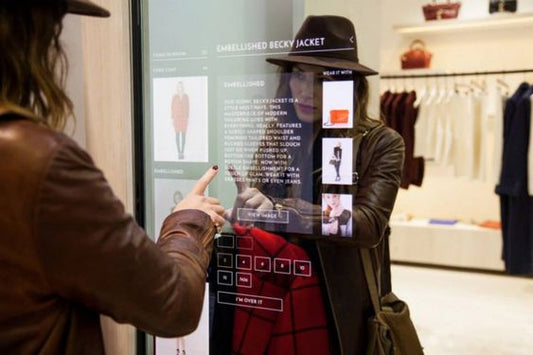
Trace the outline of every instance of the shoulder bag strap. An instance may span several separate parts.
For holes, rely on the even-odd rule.
[[[359,249],[363,266],[364,272],[368,287],[375,314],[377,314],[381,309],[377,287],[375,276],[371,260],[370,254],[370,250],[366,248],[361,248]]]
[[[370,249],[366,248],[359,248],[359,250],[363,266],[364,272],[375,314],[377,314],[381,310],[378,287],[371,259]],[[355,170],[353,174],[353,183],[355,187],[354,195],[358,187],[359,173],[361,164],[359,152],[360,144],[364,136],[368,134],[369,130],[367,130],[354,138],[353,153],[356,158]]]

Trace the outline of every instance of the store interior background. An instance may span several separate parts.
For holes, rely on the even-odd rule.
[[[409,303],[413,317],[428,354],[527,354],[533,347],[533,311],[528,301],[533,299],[533,279],[496,274],[504,268],[500,259],[501,237],[499,232],[466,227],[455,230],[413,226],[403,222],[394,222],[391,243],[391,255],[394,260],[400,261],[494,271],[492,274],[400,265],[393,266],[393,289]],[[134,198],[132,128],[133,103],[130,28],[130,4],[128,0],[95,0],[112,12],[112,17],[105,20],[67,16],[64,36],[70,63],[68,89],[75,102],[77,120],[74,136],[91,154],[128,210],[132,213]],[[421,6],[430,1],[410,0],[341,0],[333,1],[307,0],[306,7],[307,14],[334,14],[348,17],[355,23],[361,62],[379,70],[383,74],[400,74],[400,56],[414,38],[422,38],[433,55],[432,70],[441,72],[493,71],[533,68],[533,0],[518,0],[517,16],[529,16],[529,21],[517,26],[490,25],[476,29],[460,29],[404,35],[395,31],[393,27],[424,23]],[[499,219],[499,203],[492,184],[452,177],[448,170],[429,165],[422,188],[413,187],[400,192],[394,213],[398,215],[408,214],[418,218],[456,218],[466,222],[478,222],[488,219]],[[129,326],[116,324],[103,316],[106,347],[109,354],[133,354],[135,350],[135,330]],[[459,18],[464,21],[493,18],[488,12],[488,0],[463,0]],[[412,86],[412,82],[397,80],[392,82],[374,77],[371,81],[371,113],[378,116],[380,93],[391,85]],[[513,91],[522,80],[533,84],[533,74],[517,74],[504,76]]]

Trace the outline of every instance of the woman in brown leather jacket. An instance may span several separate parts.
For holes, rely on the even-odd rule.
[[[309,16],[296,36],[293,48],[288,56],[266,59],[281,68],[281,77],[277,97],[292,99],[281,109],[289,112],[283,122],[301,123],[302,130],[313,133],[302,139],[300,147],[289,151],[291,171],[299,171],[302,178],[302,184],[290,184],[256,183],[249,186],[238,180],[236,201],[233,210],[232,219],[236,218],[235,210],[242,208],[268,210],[287,211],[291,222],[284,226],[273,223],[255,223],[255,226],[283,235],[290,242],[304,249],[312,261],[313,271],[319,276],[324,303],[329,320],[329,351],[322,349],[319,353],[350,354],[364,354],[366,350],[367,329],[366,324],[373,311],[357,247],[375,247],[374,262],[381,276],[381,295],[388,293],[391,288],[388,240],[390,232],[388,224],[400,183],[404,153],[403,139],[394,131],[386,127],[379,121],[371,119],[367,114],[368,84],[366,76],[378,73],[358,63],[354,25],[347,19],[335,16]],[[322,82],[333,78],[328,74],[336,72],[349,73],[354,84],[354,128],[339,130],[322,129]],[[354,177],[352,185],[322,184],[322,141],[324,137],[360,139],[359,153],[353,152],[352,172]],[[350,244],[333,242],[330,237],[320,238],[320,226],[322,218],[321,197],[325,193],[352,195],[352,207],[351,214],[353,230]],[[310,38],[322,39],[314,49],[300,45]],[[290,353],[301,345],[296,336],[287,348],[285,353]],[[305,335],[304,331],[292,329],[293,334]],[[240,335],[239,342],[246,345],[245,335]],[[237,172],[230,168],[233,177],[237,177]],[[283,176],[285,166],[277,172]],[[254,165],[262,165],[258,159]]]
[[[0,2],[0,317],[0,354],[102,354],[104,350],[98,314],[107,315],[122,323],[128,323],[155,335],[176,337],[192,332],[197,326],[201,312],[207,267],[209,263],[216,226],[225,222],[221,215],[224,210],[217,200],[203,195],[205,188],[218,172],[216,167],[208,170],[192,191],[174,209],[164,222],[157,245],[153,243],[115,196],[100,170],[95,167],[90,157],[71,139],[60,132],[73,106],[62,88],[59,78],[64,57],[59,41],[62,19],[67,12],[105,17],[110,15],[107,11],[85,0],[19,0]]]

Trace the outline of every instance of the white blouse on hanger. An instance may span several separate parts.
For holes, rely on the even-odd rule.
[[[474,132],[474,101],[472,96],[468,94],[458,94],[450,103],[450,108],[453,113],[453,149],[452,160],[455,176],[465,176],[469,177],[473,175],[474,157],[474,147],[472,143]]]
[[[527,187],[529,196],[533,196],[533,143],[532,145],[533,139],[533,95],[529,98],[531,105],[531,116],[529,119],[529,145],[527,153]]]
[[[503,146],[503,119],[504,107],[507,97],[495,87],[490,87],[483,106],[482,117],[482,145],[481,166],[482,172],[481,179],[495,185],[499,183],[502,162]]]

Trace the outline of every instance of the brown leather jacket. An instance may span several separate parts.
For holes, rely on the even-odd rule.
[[[401,181],[405,147],[402,137],[395,131],[374,120],[367,120],[358,123],[355,135],[363,135],[360,146],[360,154],[353,156],[353,164],[359,175],[358,185],[345,185],[337,193],[351,194],[354,198],[352,218],[357,245],[334,244],[327,240],[316,241],[322,272],[322,276],[336,333],[336,339],[332,339],[335,344],[335,353],[351,355],[364,354],[366,350],[367,322],[373,311],[359,253],[358,247],[375,248],[376,252],[372,254],[376,269],[381,276],[381,295],[387,294],[391,289],[389,247],[390,229],[388,225]],[[292,198],[273,199],[274,202],[291,210],[305,210],[304,216],[316,216],[315,221],[321,222],[321,206],[319,200],[312,204],[305,204],[300,200]],[[321,178],[321,170],[314,172],[313,178],[317,181]]]
[[[128,323],[157,336],[180,336],[195,330],[201,311],[207,268],[210,259],[215,229],[207,214],[192,209],[171,214],[164,222],[157,245],[152,242],[124,208],[88,155],[69,138],[14,115],[2,115],[0,122],[0,353],[21,354],[98,354],[104,352],[98,314],[105,314],[122,323]]]
[[[365,134],[360,145],[360,163],[358,169],[359,177],[358,188],[354,195],[353,224],[359,245],[366,248],[375,247],[375,252],[371,253],[375,269],[380,276],[381,296],[391,291],[389,244],[390,229],[388,225],[401,180],[404,155],[404,141],[398,133],[376,121],[366,121],[358,123],[357,134]],[[370,297],[358,248],[353,246],[337,245],[318,240],[317,245],[332,313],[337,332],[338,352],[342,354],[351,355],[365,354],[367,346],[367,321],[373,313]]]

